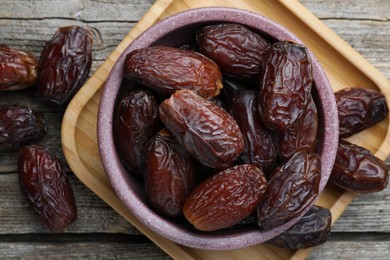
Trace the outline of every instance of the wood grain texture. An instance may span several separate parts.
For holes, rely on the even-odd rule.
[[[133,0],[107,1],[64,1],[42,0],[38,1],[4,0],[0,4],[0,42],[32,51],[38,56],[46,41],[59,26],[77,24],[92,27],[94,32],[93,72],[133,27],[154,1]],[[14,153],[0,154],[0,222],[4,223],[0,229],[0,234],[16,234],[10,238],[15,242],[0,243],[0,257],[37,257],[40,250],[44,255],[62,259],[84,256],[90,258],[143,258],[166,259],[166,254],[150,242],[141,246],[119,242],[110,243],[109,241],[96,243],[91,239],[81,243],[61,242],[55,244],[39,242],[39,233],[47,234],[38,223],[28,218],[28,209],[20,195],[15,170]],[[389,53],[390,31],[390,22],[388,16],[390,12],[390,2],[386,0],[301,0],[301,3],[359,52],[388,79],[390,79],[390,57]],[[389,189],[376,194],[359,195],[338,220],[332,229],[335,234],[328,243],[314,249],[309,259],[333,259],[337,257],[344,259],[388,259],[390,255],[390,223],[390,206],[387,202],[390,193]],[[71,177],[72,185],[78,199],[79,220],[68,230],[66,234],[91,234],[98,232],[114,235],[132,234],[133,227],[85,186],[77,178]],[[50,108],[39,101],[33,90],[22,93],[5,93],[0,95],[0,103],[15,102],[22,102],[44,111],[51,125],[51,132],[43,142],[61,154],[62,150],[60,145],[58,124],[62,121],[63,110]],[[32,235],[25,238],[28,242],[21,242],[27,233]],[[371,231],[369,237],[364,234]]]

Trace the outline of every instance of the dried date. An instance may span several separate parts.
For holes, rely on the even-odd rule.
[[[285,131],[281,132],[279,136],[279,155],[283,158],[288,158],[294,153],[301,149],[305,149],[314,152],[316,148],[317,144],[318,120],[318,114],[316,106],[312,98],[311,98],[307,108],[303,115],[294,123],[290,126],[285,129]]]
[[[32,141],[38,140],[44,137],[47,133],[47,131],[43,113],[35,111],[30,108],[26,106],[16,105],[0,105],[0,152],[16,150],[22,145]]]
[[[299,221],[286,231],[270,240],[266,242],[275,246],[283,248],[298,249],[307,248],[317,246],[326,242],[330,234],[331,227],[332,217],[330,210],[326,208],[314,205],[310,209]]]
[[[369,150],[344,140],[339,141],[335,163],[329,179],[330,182],[346,190],[365,193],[381,191],[387,187],[389,177],[388,174],[388,169],[385,163],[381,160],[373,155]]]
[[[312,72],[311,59],[307,49],[303,46],[287,42],[275,42],[272,46],[264,55],[261,72],[262,82],[259,92],[259,99],[258,103],[260,116],[265,123],[270,129],[281,132],[296,121],[304,112],[310,99],[313,79]]]
[[[339,125],[339,135],[344,138],[348,137],[365,129],[379,122],[388,116],[388,112],[389,112],[385,96],[380,92],[372,89],[356,88],[347,88],[338,91],[335,93],[336,103],[338,111]]]
[[[130,92],[123,94],[118,103],[114,116],[114,124],[113,128],[115,144],[120,158],[129,171],[134,174],[142,174],[144,167],[144,159],[147,141],[157,133],[161,129],[162,125],[158,113],[158,107],[159,105],[155,97],[147,90],[136,89]]]
[[[218,95],[222,88],[222,76],[219,68],[213,61],[199,53],[189,50],[185,50],[173,47],[159,46],[154,46],[146,48],[135,50],[127,55],[124,64],[124,77],[130,79],[134,80],[148,87],[161,94],[166,96],[173,93],[177,90],[184,89],[193,90],[198,94],[206,98],[211,98]]]
[[[159,108],[160,115],[160,119],[183,147],[200,162],[205,165],[214,168],[226,168],[240,155],[244,148],[244,142],[242,134],[236,121],[226,111],[211,100],[203,98],[191,90],[179,90],[168,99],[162,102]]]
[[[38,62],[36,58],[32,53],[20,50],[3,45],[0,45],[0,91],[25,89],[25,88],[29,87],[35,83],[37,75],[36,67]]]
[[[93,40],[91,32],[87,29],[77,26],[61,27],[56,31],[52,38],[47,42],[41,54],[38,66],[38,91],[45,101],[59,106],[67,104],[70,100],[82,86],[88,77],[92,61],[91,49]]]
[[[233,96],[230,113],[237,122],[243,135],[245,144],[244,151],[239,157],[242,163],[252,163],[265,172],[267,172],[273,165],[276,159],[278,147],[277,144],[277,135],[264,126],[258,115],[257,100],[257,91],[240,90],[242,91],[236,91],[235,95]]]
[[[291,156],[289,160],[280,166],[272,176],[263,200],[260,204],[257,210],[258,222],[259,227],[264,230],[272,229],[289,221],[299,216],[308,208],[317,197],[319,190],[319,185],[321,177],[321,169],[320,157],[316,154],[305,150],[301,150]]]
[[[258,80],[262,61],[264,52],[270,48],[271,44],[261,36],[258,34],[253,32],[240,24],[226,23],[222,24],[208,25],[198,30],[196,34],[196,40],[200,50],[203,54],[215,61],[224,73],[230,76],[248,80]]]
[[[77,219],[77,210],[72,189],[66,174],[58,158],[48,150],[40,146],[33,145],[23,147],[19,150],[18,165],[19,179],[21,188],[33,210],[37,215],[42,224],[52,231],[61,231]]]
[[[144,174],[145,188],[148,200],[153,208],[161,214],[170,217],[174,217],[182,214],[182,208],[186,199],[196,184],[195,160],[177,142],[168,131],[162,130],[153,137],[150,143],[146,157],[146,170]]]
[[[212,176],[204,181],[196,187],[187,199],[184,205],[183,210],[184,215],[189,222],[197,229],[205,231],[212,231],[222,229],[236,224],[250,216],[262,198],[267,188],[267,183],[263,173],[260,169],[251,164],[242,164],[231,167]]]

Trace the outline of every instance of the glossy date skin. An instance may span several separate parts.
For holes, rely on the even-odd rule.
[[[293,154],[301,149],[305,149],[309,151],[315,152],[317,144],[318,124],[318,112],[315,104],[312,98],[311,98],[307,108],[302,116],[294,123],[282,132],[280,133],[279,138],[279,155],[284,159],[288,158]]]
[[[18,164],[19,179],[21,188],[33,210],[42,224],[52,231],[61,231],[74,222],[77,218],[77,210],[72,189],[67,176],[58,158],[48,150],[40,146],[34,145],[22,147],[19,151]]]
[[[244,140],[240,129],[237,123],[232,116],[214,102],[210,100],[203,98],[194,92],[189,90],[179,90],[168,99],[162,102],[159,108],[160,118],[167,128],[184,148],[185,147],[189,153],[201,163],[209,167],[219,169],[225,168],[232,164],[235,159],[243,152],[244,146]]]
[[[45,101],[51,104],[61,106],[67,104],[70,100],[82,86],[88,77],[92,61],[92,57],[91,53],[93,40],[92,33],[88,30],[78,26],[61,27],[56,31],[52,38],[47,42],[40,56],[38,68],[38,91]]]
[[[266,242],[275,246],[283,248],[295,249],[299,249],[312,247],[317,246],[326,242],[330,234],[331,227],[332,217],[330,210],[326,208],[314,205],[310,209],[299,221],[286,231],[272,239]]]
[[[251,164],[243,164],[233,166],[220,172],[205,180],[196,187],[185,202],[183,209],[184,216],[196,229],[204,231],[212,231],[230,227],[249,217],[251,213],[255,210],[257,205],[262,198],[267,188],[267,182],[262,171]]]
[[[338,146],[336,158],[333,169],[329,178],[330,182],[346,190],[364,193],[375,192],[381,191],[387,187],[389,177],[388,174],[388,169],[386,165],[383,161],[376,157],[368,150],[362,147],[353,144],[345,140],[340,140]]]
[[[277,135],[264,126],[259,117],[257,103],[257,91],[240,90],[233,96],[230,113],[239,125],[244,138],[245,147],[243,152],[239,158],[242,163],[251,163],[255,165],[264,172],[267,172],[275,162],[278,151]]]
[[[376,90],[361,88],[347,88],[338,91],[335,93],[336,103],[338,111],[339,123],[339,133],[340,137],[345,138],[361,131],[379,122],[388,116],[388,112],[389,112],[385,97],[382,93]]]
[[[154,95],[147,90],[136,89],[122,95],[118,103],[114,116],[114,123],[113,127],[115,144],[120,158],[130,172],[137,175],[141,175],[144,168],[145,151],[147,147],[146,144],[150,138],[154,136],[162,127],[158,112],[158,107],[159,105]]]
[[[274,228],[283,224],[294,218],[299,216],[309,207],[316,198],[318,194],[321,175],[321,167],[320,158],[317,154],[309,152],[305,150],[301,150],[291,156],[289,160],[280,166],[272,176],[269,182],[269,185],[263,200],[260,204],[257,209],[258,224],[261,229],[266,230]]]
[[[124,64],[124,77],[138,82],[143,85],[152,89],[163,96],[168,96],[177,90],[184,89],[192,90],[201,96],[207,98],[212,98],[218,95],[222,88],[222,76],[219,68],[216,63],[203,55],[194,51],[164,46],[154,46],[136,50],[127,55]]]
[[[259,92],[259,98],[258,103],[260,116],[265,124],[272,130],[280,132],[284,131],[287,127],[293,124],[304,112],[310,99],[313,79],[312,72],[311,59],[307,49],[303,46],[287,42],[275,42],[272,46],[264,55],[261,72],[262,83]]]
[[[206,26],[198,30],[196,34],[196,40],[201,52],[208,57],[216,62],[223,72],[225,74],[234,77],[247,80],[258,80],[262,61],[264,52],[270,48],[271,44],[260,35],[251,31],[242,25],[230,23],[225,23],[221,24],[218,24]]]
[[[47,134],[47,130],[44,118],[43,113],[36,111],[32,110],[30,107],[18,105],[0,105],[0,152],[8,151],[12,151],[16,150],[26,143],[38,140],[42,138]]]
[[[148,200],[154,209],[161,214],[170,217],[175,217],[181,215],[184,202],[196,184],[196,168],[195,160],[176,141],[167,130],[161,130],[150,142],[146,157],[146,170],[144,174],[145,188]]]
[[[27,88],[34,84],[36,80],[37,74],[36,68],[38,62],[36,57],[32,53],[20,50],[3,45],[0,45],[0,91],[19,90]]]

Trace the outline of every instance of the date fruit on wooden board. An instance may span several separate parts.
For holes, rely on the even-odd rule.
[[[296,249],[307,248],[317,246],[326,242],[330,234],[331,228],[331,224],[332,216],[330,210],[326,208],[314,205],[313,205],[307,213],[295,224],[290,228],[281,234],[266,242],[278,247],[285,248]]]
[[[385,97],[381,92],[372,89],[358,88],[348,88],[337,91],[335,94],[336,103],[338,111],[340,137],[345,138],[350,136],[376,124],[388,116],[389,111]]]
[[[373,155],[369,150],[344,140],[340,140],[337,151],[336,159],[330,176],[329,181],[346,190],[365,193],[372,192],[377,192],[386,188],[388,184],[389,178],[388,172],[389,170],[385,163],[381,160]]]

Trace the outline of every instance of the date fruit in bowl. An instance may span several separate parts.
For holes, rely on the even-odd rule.
[[[338,142],[338,119],[335,98],[325,73],[316,58],[295,35],[273,21],[254,13],[238,9],[219,7],[208,7],[185,11],[164,19],[145,31],[128,46],[117,60],[104,86],[98,112],[98,145],[104,169],[115,192],[127,208],[142,223],[153,231],[172,241],[186,246],[210,250],[223,250],[247,247],[267,241],[284,232],[297,222],[310,208],[326,185],[334,163]],[[115,135],[119,104],[122,96],[138,89],[144,89],[154,95],[159,105],[160,129],[154,129],[155,133],[170,131],[174,147],[180,146],[181,156],[175,156],[175,150],[168,150],[171,145],[149,148],[151,142],[142,142],[142,146],[128,146],[130,152],[122,153],[125,136]],[[297,197],[303,191],[310,199],[292,199],[295,208],[286,208],[289,217],[269,225],[258,220],[273,218],[273,212],[283,216],[284,204],[280,203],[277,208],[272,208],[273,202],[281,197],[264,198],[278,190],[271,183],[283,183],[286,195],[291,187]],[[129,169],[123,154],[132,154],[131,149],[138,149],[154,156],[153,167],[149,167],[150,159],[141,160],[137,170]],[[293,139],[295,130],[286,132],[290,126],[304,125],[300,119],[313,117],[314,127],[305,125],[304,129],[310,129],[310,144]],[[175,209],[184,207],[185,215],[172,216],[161,214],[161,205],[169,205],[159,199],[160,210],[153,205],[158,198],[180,203]],[[279,142],[282,131],[285,137],[283,142],[294,141],[294,145],[285,148],[281,155],[273,145],[272,151],[253,141]],[[198,183],[187,187],[186,169],[194,169],[184,167],[183,153],[192,158]],[[145,188],[144,175],[139,170],[164,169],[160,184],[155,172],[147,172],[152,175],[156,186]],[[149,120],[136,120],[122,125],[146,129]],[[252,121],[263,127],[262,137],[251,137],[259,131],[250,128]],[[297,169],[298,174],[289,178],[281,176],[292,169]],[[254,53],[252,58],[248,57],[256,44],[262,47],[261,53]],[[142,132],[129,128],[129,132],[143,140]],[[238,81],[238,87],[225,88],[224,83]],[[304,185],[300,182],[308,173],[314,177]],[[245,90],[252,98],[238,100],[233,97],[248,95],[240,92]],[[153,192],[153,199],[147,191],[155,187],[161,187]],[[255,189],[263,190],[261,195],[252,196]],[[207,91],[202,87],[202,79],[206,79]],[[273,62],[272,66],[263,65],[264,60]],[[309,117],[306,112],[308,108],[315,112]],[[267,99],[261,92],[261,88],[266,88]],[[198,194],[205,198],[204,204],[199,201]],[[173,171],[169,173],[169,165],[174,165]],[[134,115],[134,119],[149,118]],[[188,197],[183,201],[177,194]],[[293,163],[306,162],[298,167]],[[234,213],[234,219],[229,219],[229,215]],[[290,89],[301,93],[289,93]],[[244,61],[256,63],[251,66]],[[234,145],[225,145],[233,140]],[[217,215],[209,214],[214,209]],[[269,150],[273,154],[264,156]],[[199,75],[199,81],[192,79]],[[177,188],[185,192],[175,192]],[[259,189],[257,181],[262,183]],[[291,180],[300,184],[296,186]],[[208,218],[201,217],[207,213]],[[270,163],[261,164],[265,160]]]

